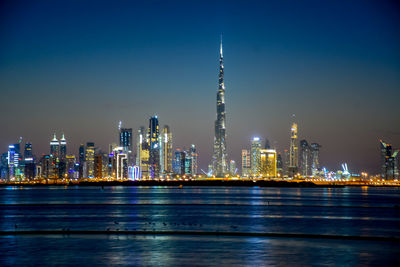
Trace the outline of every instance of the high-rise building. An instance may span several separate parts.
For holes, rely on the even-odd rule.
[[[71,180],[75,180],[79,178],[79,165],[76,161],[76,159],[75,155],[66,155],[65,159],[66,165],[66,170],[67,178]]]
[[[279,177],[283,177],[283,161],[282,156],[279,152],[277,155],[277,176]]]
[[[32,144],[28,142],[28,143],[25,144],[24,155],[24,160],[27,161],[34,161],[34,157],[32,151]]]
[[[0,179],[5,181],[7,180],[9,176],[8,175],[9,170],[8,167],[8,152],[6,152],[0,155]]]
[[[41,173],[40,178],[48,179],[52,178],[51,175],[51,168],[52,160],[51,155],[43,155],[41,159]]]
[[[398,162],[398,156],[399,150],[397,150],[393,151],[392,147],[390,144],[383,142],[385,141],[380,140],[381,156],[382,169],[382,173],[381,175],[383,179],[388,180],[399,179]]]
[[[283,177],[288,177],[289,175],[289,171],[290,157],[290,153],[288,149],[285,149],[283,153]]]
[[[50,142],[50,156],[56,159],[60,158],[59,157],[60,151],[60,144],[57,138],[55,133],[54,136],[52,140]]]
[[[8,171],[9,177],[7,177],[11,180],[16,178],[17,174],[16,174],[19,163],[18,158],[19,156],[17,152],[18,152],[18,148],[17,150],[16,145],[9,145],[8,150]]]
[[[120,147],[122,147],[125,154],[127,154],[128,158],[128,164],[133,164],[133,155],[132,132],[132,128],[119,128]]]
[[[57,176],[64,178],[68,177],[67,172],[66,160],[67,150],[67,142],[63,133],[59,143],[60,145],[60,150],[58,167],[59,175]]]
[[[307,141],[305,140],[301,140],[300,143],[300,162],[299,160],[300,173],[303,177],[307,177],[311,176],[312,163],[311,160],[311,150],[309,145]]]
[[[59,141],[56,137],[56,134],[54,134],[53,138],[50,142],[50,163],[49,174],[49,178],[56,179],[60,178],[59,173],[59,165],[60,149],[60,145]]]
[[[146,132],[144,127],[140,127],[138,131],[137,144],[136,164],[139,168],[139,178],[147,178],[150,176],[149,159],[149,152],[150,152],[149,148],[148,135]]]
[[[186,154],[185,152],[180,150],[181,149],[177,149],[174,154],[173,169],[175,174],[182,175],[186,174],[185,173]]]
[[[191,144],[190,150],[189,153],[192,163],[191,161],[191,173],[192,175],[196,175],[198,170],[198,155],[196,147],[194,144]]]
[[[317,143],[311,143],[310,147],[311,151],[311,175],[315,177],[320,169],[319,156],[320,149],[321,147],[322,146]]]
[[[217,95],[217,118],[215,122],[215,135],[214,139],[213,160],[213,174],[218,177],[224,177],[227,172],[228,165],[227,160],[226,135],[226,124],[225,101],[225,95],[224,74],[223,55],[222,42],[221,38],[220,50],[219,69],[219,85]]]
[[[95,151],[95,146],[93,142],[87,142],[85,152],[85,158],[86,172],[85,178],[94,178],[94,171],[95,157],[94,159]]]
[[[172,173],[172,163],[173,159],[172,142],[172,134],[168,125],[165,125],[162,130],[161,136],[160,149],[160,165],[161,169],[160,171],[162,175],[168,174]]]
[[[34,158],[32,151],[32,145],[31,143],[27,143],[25,144],[24,155],[24,172],[25,178],[29,180],[33,180],[35,177],[35,172],[36,170]]]
[[[158,178],[160,174],[160,137],[159,126],[158,117],[154,116],[150,118],[149,123],[148,133],[149,155],[150,177],[153,178]]]
[[[85,173],[84,173],[85,155],[85,148],[84,144],[80,144],[78,153],[79,155],[79,160],[78,175],[80,179],[83,178]]]
[[[276,150],[274,149],[260,149],[260,161],[259,176],[264,177],[270,177],[272,178],[277,177],[277,157]]]
[[[231,176],[235,176],[237,171],[236,166],[236,162],[234,160],[230,160],[229,167],[229,172]]]
[[[260,159],[261,141],[259,137],[254,137],[251,142],[251,156],[250,161],[251,169],[250,173],[252,177],[256,177],[260,175],[260,163],[261,165]]]
[[[67,151],[67,142],[65,138],[65,136],[66,135],[62,134],[62,138],[60,140],[60,156],[59,156],[61,161],[64,161],[66,159]]]
[[[298,128],[296,123],[293,123],[290,132],[290,150],[289,159],[288,176],[293,177],[297,174],[298,170],[298,155],[297,136]]]
[[[250,151],[246,149],[242,149],[242,154],[241,152],[242,158],[241,156],[242,162],[241,168],[242,170],[242,176],[248,176],[250,175],[251,165],[251,155]]]

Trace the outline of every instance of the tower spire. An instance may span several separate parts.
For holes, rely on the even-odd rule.
[[[221,38],[220,45],[220,58],[223,58],[223,44],[222,39],[222,35],[221,33],[220,40]]]

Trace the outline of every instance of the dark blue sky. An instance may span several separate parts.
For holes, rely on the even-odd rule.
[[[228,148],[229,156],[240,163],[240,149],[249,147],[249,139],[256,135],[268,139],[281,151],[289,146],[289,130],[292,114],[296,113],[300,139],[321,143],[321,163],[331,169],[338,169],[343,161],[353,170],[364,169],[377,172],[379,168],[378,138],[382,138],[396,147],[400,147],[400,10],[395,1],[366,1],[75,1],[1,1],[0,8],[0,126],[0,151],[7,151],[7,144],[14,143],[19,136],[33,142],[35,153],[48,153],[48,143],[53,132],[64,132],[71,144],[68,152],[76,154],[79,143],[93,141],[106,151],[108,143],[117,142],[117,122],[122,119],[124,127],[148,126],[148,117],[157,113],[161,123],[170,125],[174,135],[174,148],[184,148],[193,143],[199,147],[201,168],[205,168],[211,159],[218,79],[218,55],[219,35],[223,33],[224,44]]]

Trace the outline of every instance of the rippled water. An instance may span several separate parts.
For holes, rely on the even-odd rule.
[[[90,230],[105,231],[105,234],[89,235],[78,234],[14,235],[0,235],[0,261],[3,265],[56,264],[93,264],[182,265],[287,265],[333,264],[338,265],[396,265],[400,263],[396,254],[400,249],[399,241],[376,241],[373,237],[395,237],[400,238],[400,188],[366,188],[356,187],[332,188],[185,187],[80,187],[0,187],[0,231],[55,230]],[[184,235],[173,234],[174,231],[205,232],[219,232],[300,234],[372,237],[372,240],[357,240],[317,238],[297,238],[254,236]],[[131,235],[107,234],[107,231],[169,231],[169,235]]]

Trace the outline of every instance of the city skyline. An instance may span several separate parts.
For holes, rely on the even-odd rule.
[[[108,11],[102,1],[87,18],[76,18],[68,26],[60,22],[72,17],[73,11],[61,11],[62,4],[46,5],[50,12],[41,21],[34,11],[44,4],[39,2],[16,11],[10,2],[3,7],[11,14],[4,14],[1,32],[2,43],[0,51],[0,86],[2,90],[0,105],[3,115],[0,123],[7,126],[0,134],[0,145],[3,152],[21,136],[32,143],[35,154],[48,153],[48,142],[53,132],[65,133],[75,155],[80,144],[92,141],[105,151],[109,143],[117,142],[116,125],[121,119],[125,127],[134,129],[133,137],[135,141],[136,131],[151,114],[156,114],[171,127],[174,137],[175,148],[196,143],[201,168],[206,169],[212,157],[215,110],[215,92],[217,84],[219,34],[224,33],[225,81],[229,90],[226,95],[227,109],[227,158],[240,162],[241,150],[248,147],[249,140],[255,136],[266,138],[280,151],[289,148],[289,129],[293,112],[299,125],[298,140],[310,140],[322,145],[320,157],[321,165],[338,170],[343,162],[347,162],[351,170],[364,170],[379,174],[379,140],[383,139],[395,148],[400,147],[400,120],[398,115],[399,84],[399,38],[396,34],[398,19],[386,5],[375,11],[372,3],[355,2],[344,10],[344,23],[336,25],[322,16],[341,5],[331,3],[329,8],[316,5],[314,11],[299,7],[305,14],[293,12],[285,5],[255,2],[262,12],[268,11],[269,18],[249,16],[257,10],[247,8],[240,13],[247,19],[241,28],[232,18],[242,6],[237,3],[230,4],[219,2],[217,8],[223,15],[221,19],[216,11],[207,11],[208,5],[202,6],[200,11],[210,15],[212,22],[199,25],[207,16],[200,16],[190,4],[174,3],[170,9],[187,20],[190,14],[195,16],[183,29],[177,29],[179,19],[168,22],[167,26],[178,30],[170,35],[162,34],[161,22],[165,15],[155,12],[162,17],[146,26],[143,19],[130,18],[129,11],[149,8],[144,4],[133,4],[124,11],[114,7]],[[24,23],[16,24],[11,15],[26,16],[24,22],[32,19],[33,31],[29,34]],[[94,30],[93,36],[80,39],[81,33],[75,26],[80,22],[87,29]],[[108,29],[100,19],[105,14],[114,19],[121,11],[121,20],[113,22]],[[298,25],[281,24],[291,14],[301,21]],[[41,40],[33,34],[53,32],[53,27],[61,27],[60,33],[55,32]],[[323,26],[310,28],[311,33],[300,36],[312,22],[321,22]],[[111,39],[106,38],[118,26],[133,20],[129,25],[114,33]],[[320,15],[309,21],[303,20],[307,13],[314,12]],[[282,18],[272,15],[273,10],[285,10]],[[134,29],[136,38],[126,34],[130,26]],[[82,4],[77,11],[83,13],[90,8]],[[186,35],[191,26],[196,31]],[[251,30],[255,25],[259,25],[259,31]],[[357,19],[367,24],[364,29]],[[88,18],[98,18],[92,24]],[[333,12],[329,18],[334,18],[338,13]],[[360,10],[355,19],[350,17]],[[109,40],[95,45],[98,40]],[[133,22],[137,22],[139,26],[133,27]],[[325,32],[325,27],[334,33]],[[54,22],[54,26],[43,23]],[[213,23],[219,27],[211,29]]]

